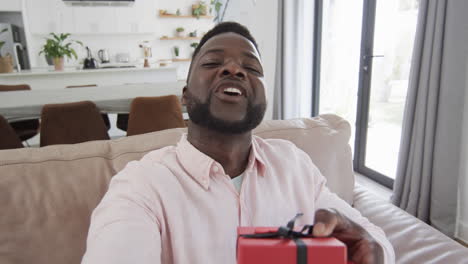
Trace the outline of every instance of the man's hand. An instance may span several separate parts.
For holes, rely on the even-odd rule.
[[[317,237],[326,237],[331,236],[338,239],[347,245],[348,249],[348,258],[356,264],[366,264],[383,263],[383,252],[380,246],[363,228],[335,210],[318,209],[315,214],[315,221],[313,231],[313,235]]]

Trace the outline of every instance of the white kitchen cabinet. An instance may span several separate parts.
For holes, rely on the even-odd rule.
[[[75,14],[74,9],[72,6],[66,5],[62,2],[58,4],[57,9],[58,13],[57,16],[59,23],[59,32],[70,33],[74,34],[75,32],[76,34],[75,23]]]
[[[58,16],[57,6],[55,0],[43,0],[39,1],[35,0],[26,0],[26,13],[25,13],[28,17],[30,32],[34,34],[47,34],[51,32],[57,32],[59,29]]]
[[[74,34],[124,34],[147,33],[154,32],[155,12],[154,1],[136,1],[133,5],[125,6],[74,6],[65,4],[62,0],[25,0],[28,18],[31,34],[47,34],[51,32],[66,32]]]
[[[0,11],[15,12],[21,12],[22,10],[21,4],[22,0],[0,0]]]
[[[73,6],[75,30],[75,34],[98,34],[113,33],[117,33],[116,24],[115,12],[114,8],[106,6]]]

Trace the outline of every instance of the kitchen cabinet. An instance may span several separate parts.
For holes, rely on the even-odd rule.
[[[154,29],[155,21],[154,14],[150,11],[155,9],[154,6],[154,1],[137,1],[131,6],[127,7],[115,8],[116,12],[114,21],[117,21],[117,33],[154,33]]]
[[[70,8],[72,8],[75,16],[74,22],[75,26],[75,34],[96,34],[113,33],[117,33],[116,24],[115,9],[111,7],[105,6],[74,6]]]
[[[22,11],[21,2],[23,1],[19,0],[0,0],[0,11],[9,12],[20,12]]]
[[[136,1],[133,5],[123,6],[74,6],[66,4],[61,0],[25,0],[30,30],[32,34],[47,34],[51,32],[66,32],[74,34],[131,34],[150,33],[154,32],[155,19],[154,14],[151,10],[155,10],[154,1]]]
[[[47,34],[51,32],[56,32],[59,30],[57,20],[57,8],[55,0],[43,0],[39,1],[35,0],[26,0],[26,11],[25,15],[28,16],[29,26],[31,33],[36,34]]]

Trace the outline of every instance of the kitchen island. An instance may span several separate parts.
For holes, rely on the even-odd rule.
[[[87,100],[94,102],[99,109],[103,112],[110,113],[128,113],[130,109],[130,104],[135,97],[143,97],[172,95],[181,96],[185,82],[162,82],[164,83],[142,84],[137,84],[91,87],[86,87],[78,89],[69,89],[18,91],[2,92],[0,99],[0,114],[10,121],[31,118],[36,118],[40,117],[43,105],[52,104],[68,103]]]
[[[69,86],[83,86],[92,85],[101,86],[150,83],[173,82],[177,81],[177,67],[165,67],[149,68],[133,67],[134,68],[123,67],[119,68],[112,68],[90,69],[84,70],[82,69],[68,68],[63,71],[55,71],[48,68],[41,68],[30,70],[24,70],[20,72],[8,73],[4,73],[0,74],[0,84],[7,85],[24,84],[28,84],[32,90],[59,89],[63,89]]]

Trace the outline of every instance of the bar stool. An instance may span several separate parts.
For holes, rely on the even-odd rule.
[[[110,128],[110,122],[108,114],[104,113],[101,113],[101,115],[107,129],[108,131]],[[66,88],[78,88],[93,87],[97,87],[97,85],[95,84],[88,84],[86,85],[76,85],[66,86]]]
[[[127,136],[128,136],[146,133],[172,128],[185,127],[185,124],[182,113],[182,107],[178,97],[174,95],[168,95],[170,96],[152,97],[138,97],[133,100],[131,104],[128,125]]]
[[[23,148],[23,145],[20,139],[15,132],[6,119],[1,115],[0,116],[0,149],[8,149]]]
[[[103,121],[99,110],[93,102],[89,101],[60,104],[47,104],[43,106],[41,117],[40,147],[55,144],[72,144],[95,140],[105,140],[109,139],[109,135],[107,133],[107,129]]]

